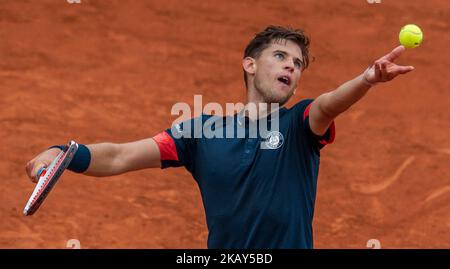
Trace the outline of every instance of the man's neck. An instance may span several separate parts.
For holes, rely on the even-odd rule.
[[[260,119],[265,117],[278,110],[282,107],[279,103],[267,103],[263,96],[261,95],[259,91],[253,87],[251,82],[247,91],[247,102],[243,110],[244,115],[248,117],[252,120]]]
[[[252,120],[260,119],[266,117],[272,113],[277,111],[281,108],[278,103],[271,103],[273,104],[262,102],[257,103],[250,101],[248,101],[243,110],[244,116],[245,116]]]

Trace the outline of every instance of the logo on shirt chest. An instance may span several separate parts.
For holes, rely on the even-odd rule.
[[[284,139],[283,134],[277,131],[272,131],[267,134],[266,138],[263,139],[261,143],[261,149],[276,149],[280,148],[283,144],[284,143]]]

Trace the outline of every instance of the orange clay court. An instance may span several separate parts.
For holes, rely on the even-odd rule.
[[[150,137],[169,127],[177,117],[170,114],[171,106],[178,102],[193,103],[193,94],[203,94],[203,102],[236,103],[246,99],[241,63],[244,48],[253,35],[269,24],[292,26],[305,29],[312,39],[311,51],[316,59],[302,75],[298,92],[288,103],[288,108],[303,98],[314,98],[361,73],[369,63],[393,49],[398,43],[398,33],[403,25],[414,22],[424,31],[424,41],[420,47],[406,51],[397,62],[415,67],[414,71],[391,82],[374,87],[366,97],[336,120],[336,141],[322,150],[314,223],[314,248],[365,248],[368,239],[378,239],[382,248],[450,248],[450,87],[448,71],[450,64],[450,4],[443,0],[414,1],[404,0],[382,0],[380,4],[370,4],[365,0],[339,1],[229,1],[171,0],[157,1],[81,0],[80,4],[49,0],[41,1],[9,0],[0,2],[0,139],[0,219],[0,248],[65,248],[68,239],[79,239],[82,248],[206,248],[207,231],[201,197],[196,183],[185,169],[145,170],[108,178],[91,178],[66,171],[37,213],[31,217],[23,217],[22,210],[34,187],[25,174],[25,163],[50,145],[67,143],[71,138],[81,143],[126,142]]]

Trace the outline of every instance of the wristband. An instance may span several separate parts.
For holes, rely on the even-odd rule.
[[[89,150],[86,146],[82,144],[78,144],[78,149],[68,167],[66,168],[69,170],[77,173],[81,173],[85,172],[88,168],[90,164],[91,158],[91,154]],[[62,150],[63,151],[67,149],[67,145],[55,145],[50,147],[49,148],[49,149],[54,148],[58,148]]]

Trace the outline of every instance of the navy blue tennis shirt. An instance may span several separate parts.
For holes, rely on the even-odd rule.
[[[312,227],[321,149],[327,144],[332,143],[335,135],[334,121],[324,136],[319,137],[312,132],[309,125],[309,107],[313,100],[308,99],[301,101],[289,109],[283,108],[279,110],[279,131],[270,131],[264,135],[258,132],[256,137],[249,136],[250,120],[241,113],[237,113],[233,116],[222,117],[206,115],[190,120],[190,127],[186,128],[185,122],[154,137],[161,150],[161,168],[184,166],[192,175],[198,184],[204,205],[208,230],[208,248],[266,249],[271,248],[313,248],[313,231]],[[233,128],[235,134],[240,130],[246,134],[244,138],[207,138],[203,136],[194,139],[194,120],[201,120],[202,124],[209,123],[216,132],[225,132],[225,128]],[[179,132],[190,132],[191,137],[180,137],[172,131]]]

